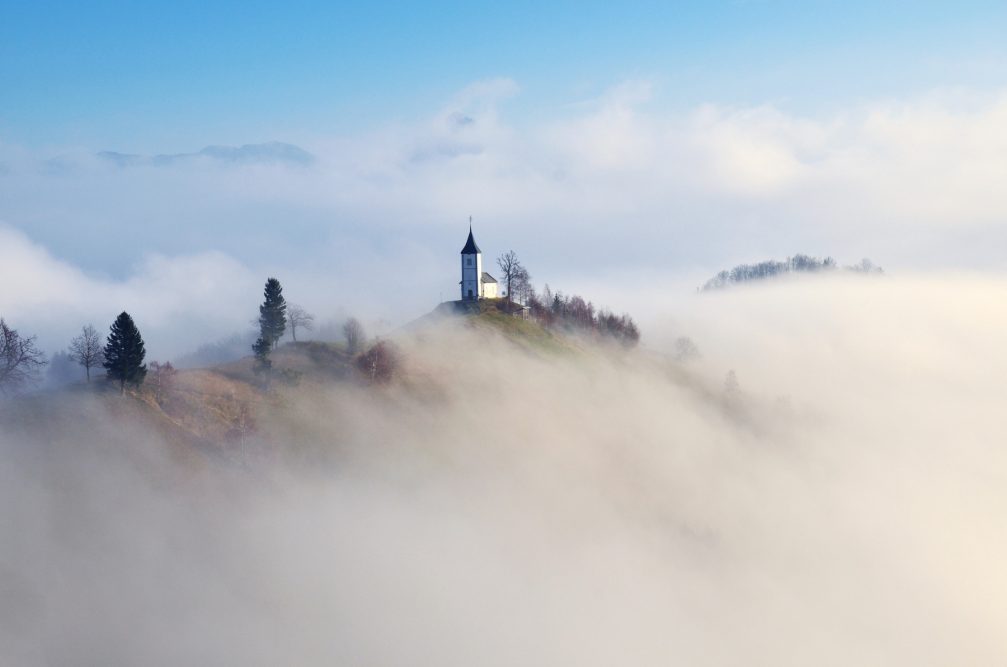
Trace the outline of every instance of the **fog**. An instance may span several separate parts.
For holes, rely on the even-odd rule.
[[[403,379],[384,389],[350,383],[280,390],[282,402],[258,408],[259,432],[240,451],[232,445],[200,457],[160,440],[124,407],[67,394],[63,418],[4,427],[1,444],[0,663],[9,664],[739,665],[912,665],[1003,664],[1007,658],[1001,630],[1007,623],[1007,528],[1007,471],[1005,405],[1007,282],[1002,276],[929,274],[896,278],[828,277],[664,298],[659,291],[620,295],[646,325],[643,348],[552,356],[523,351],[504,340],[450,323],[398,338],[406,362]],[[689,363],[670,360],[674,339],[692,337],[703,356]],[[724,377],[733,369],[740,389],[726,391]]]

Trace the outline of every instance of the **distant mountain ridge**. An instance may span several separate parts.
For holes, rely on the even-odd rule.
[[[169,166],[180,163],[203,159],[235,164],[285,164],[299,166],[311,165],[316,159],[314,155],[296,145],[280,142],[268,142],[257,144],[246,144],[238,147],[211,145],[193,153],[147,155],[123,153],[112,151],[101,151],[95,155],[120,167],[143,166]]]
[[[883,269],[866,258],[856,265],[840,267],[832,256],[822,259],[802,254],[798,254],[783,261],[768,260],[754,264],[741,264],[729,270],[721,271],[702,286],[701,290],[705,291],[724,288],[734,284],[777,277],[788,273],[815,273],[837,271],[847,271],[868,274],[883,274]]]

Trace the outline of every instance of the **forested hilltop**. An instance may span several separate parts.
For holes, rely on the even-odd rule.
[[[844,271],[868,274],[881,274],[884,270],[866,258],[855,265],[840,267],[834,258],[828,257],[822,259],[802,254],[798,254],[781,261],[769,260],[753,264],[741,264],[729,270],[721,271],[702,286],[703,291],[719,289],[738,283],[771,278],[791,273],[814,273],[836,271]]]

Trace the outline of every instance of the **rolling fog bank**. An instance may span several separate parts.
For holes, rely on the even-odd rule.
[[[827,278],[738,288],[666,303],[640,294],[646,349],[532,355],[501,339],[450,324],[404,337],[405,376],[387,388],[348,383],[290,388],[255,413],[259,431],[242,447],[194,456],[160,439],[142,413],[78,393],[60,394],[59,418],[24,419],[0,431],[0,664],[117,664],[632,665],[949,665],[1006,663],[1007,559],[1007,423],[1001,413],[1007,397],[1007,280],[980,276],[920,276],[903,279]],[[680,363],[670,358],[678,337],[690,336],[703,356]]]

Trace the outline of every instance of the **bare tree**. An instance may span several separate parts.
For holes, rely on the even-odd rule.
[[[530,276],[523,266],[520,262],[515,252],[511,250],[497,258],[497,263],[502,273],[506,289],[508,302],[512,302],[512,298],[515,287],[519,287],[523,280],[526,284],[530,282]]]
[[[252,413],[248,403],[240,399],[233,390],[229,393],[225,411],[230,427],[226,433],[227,439],[237,440],[239,447],[239,457],[244,463],[247,438],[255,431],[255,424]]]
[[[250,433],[254,430],[254,424],[247,403],[241,403],[238,409],[237,414],[233,422],[233,428],[239,439],[239,450],[242,463],[245,459],[245,447],[246,439]]]
[[[686,362],[699,359],[701,355],[697,346],[689,337],[680,337],[675,340],[675,352],[674,357],[676,361],[682,362]]]
[[[528,271],[522,265],[514,276],[512,287],[508,289],[508,296],[512,293],[516,297],[517,301],[523,305],[527,303],[534,294],[534,290],[531,281],[531,277]]]
[[[343,332],[346,339],[347,349],[350,354],[356,354],[360,349],[364,341],[365,335],[364,329],[361,323],[355,318],[351,317],[345,323],[343,327]]]
[[[293,303],[288,303],[286,311],[287,322],[290,327],[293,341],[296,342],[296,331],[299,326],[307,331],[313,330],[315,316],[308,312],[301,306]]]
[[[91,324],[82,327],[81,334],[73,338],[70,344],[70,351],[72,356],[78,364],[85,367],[87,380],[89,383],[90,377],[90,369],[100,366],[104,360],[103,353],[103,341],[100,335]]]
[[[4,320],[0,317],[0,394],[13,393],[37,380],[39,372],[46,362],[44,353],[37,348],[35,342],[35,336],[23,337],[14,329],[8,326]]]
[[[162,364],[156,361],[153,361],[148,364],[149,376],[148,384],[153,387],[155,396],[155,401],[160,403],[163,393],[172,389],[177,371],[170,361]]]
[[[386,383],[392,380],[397,372],[400,365],[400,356],[396,348],[390,343],[386,341],[379,341],[366,352],[358,357],[356,361],[357,368],[371,381],[377,383]]]

